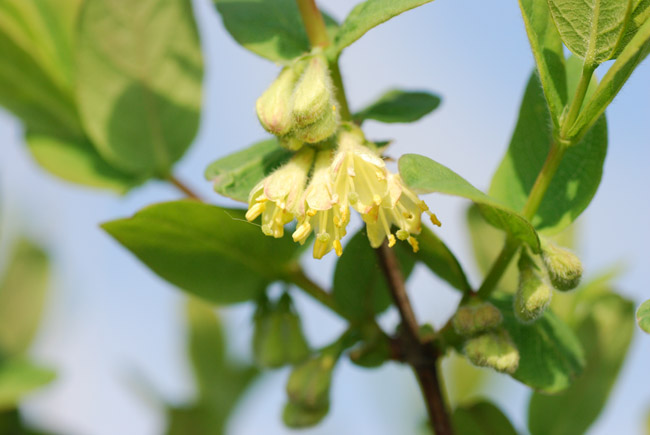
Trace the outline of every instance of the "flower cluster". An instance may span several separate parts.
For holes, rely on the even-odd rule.
[[[267,236],[282,237],[284,233],[284,225],[295,218],[298,224],[292,238],[303,245],[313,231],[315,238],[313,256],[319,259],[333,249],[339,257],[342,253],[341,239],[346,235],[346,227],[350,219],[350,207],[358,212],[366,224],[368,237],[372,247],[377,248],[387,239],[390,247],[394,246],[397,239],[407,241],[416,253],[418,249],[418,243],[414,236],[421,232],[421,214],[426,211],[435,225],[441,225],[436,217],[416,194],[404,184],[399,175],[390,173],[380,155],[366,144],[362,132],[357,128],[348,126],[339,131],[336,150],[315,150],[305,146],[286,164],[275,171],[259,183],[252,191],[249,197],[249,208],[246,217],[250,222],[262,214],[262,230]],[[392,226],[397,227],[397,232],[392,233]]]

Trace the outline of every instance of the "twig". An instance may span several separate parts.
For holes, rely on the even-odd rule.
[[[404,279],[394,252],[384,242],[381,247],[376,250],[383,273],[386,277],[391,295],[399,311],[404,327],[404,340],[400,340],[403,355],[406,361],[413,367],[425,399],[430,420],[436,435],[452,435],[453,431],[443,395],[438,372],[438,365],[439,353],[430,341],[424,342],[420,339],[418,324],[405,288]]]
[[[200,197],[196,194],[188,187],[183,183],[175,177],[173,175],[168,177],[168,181],[173,184],[176,188],[186,195],[187,197],[198,201],[202,201]]]

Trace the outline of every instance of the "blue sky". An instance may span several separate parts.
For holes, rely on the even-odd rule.
[[[28,414],[68,434],[158,434],[165,425],[157,404],[143,393],[143,383],[173,404],[192,398],[191,376],[185,358],[181,294],[151,273],[98,228],[100,222],[130,215],[147,204],[181,197],[173,188],[155,181],[122,197],[67,184],[39,170],[23,146],[21,126],[6,113],[0,113],[0,137],[3,141],[0,163],[3,235],[22,232],[43,241],[52,254],[55,267],[50,308],[34,354],[59,369],[60,379],[48,390],[35,396],[24,408]],[[516,1],[501,2],[437,0],[374,29],[345,52],[341,65],[352,109],[359,108],[392,86],[438,92],[444,102],[434,114],[413,125],[367,124],[367,135],[377,139],[395,139],[389,155],[417,152],[441,162],[484,190],[507,146],[533,62]],[[650,62],[641,66],[608,110],[610,145],[602,185],[589,210],[578,220],[582,242],[580,251],[588,276],[621,259],[629,266],[617,285],[625,295],[638,302],[650,297],[647,252],[650,236],[646,225],[650,212],[646,189],[650,184],[650,135],[647,125],[650,115]],[[231,204],[214,194],[202,174],[207,163],[267,136],[255,118],[254,102],[276,75],[279,67],[242,49],[229,37],[208,0],[195,0],[207,66],[204,109],[200,132],[192,148],[177,167],[178,176],[215,204]],[[379,370],[362,371],[344,362],[335,375],[332,413],[323,424],[306,434],[351,433],[393,434],[418,424],[424,413],[413,377],[407,368],[389,365]],[[638,333],[621,377],[605,413],[592,430],[592,434],[640,433],[643,414],[650,408],[650,388],[644,387],[650,355],[650,337]],[[229,432],[235,435],[291,433],[280,422],[286,371],[280,370],[259,381],[233,417]],[[408,284],[421,321],[442,324],[458,297],[419,267]],[[464,224],[465,200],[430,195],[426,200],[444,224],[439,234],[452,247],[477,281]],[[316,345],[328,342],[343,325],[308,299],[297,297],[307,334]],[[233,354],[244,356],[248,353],[251,307],[239,306],[223,310],[230,326]],[[525,427],[526,388],[502,376],[498,384],[509,394],[497,400],[521,430]],[[334,264],[331,254],[324,262],[306,261],[310,273],[326,286]],[[354,4],[346,0],[320,1],[333,16],[342,19]],[[396,315],[388,314],[381,321],[388,326],[396,324]]]

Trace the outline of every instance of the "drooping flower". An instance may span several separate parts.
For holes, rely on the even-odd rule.
[[[246,220],[252,221],[262,214],[262,223],[261,227],[264,234],[277,238],[284,237],[284,225],[293,220],[297,213],[311,166],[314,158],[314,149],[304,148],[297,153],[284,165],[279,168],[264,179],[253,188],[249,196],[249,208],[246,214]]]
[[[333,190],[331,175],[332,150],[318,151],[311,181],[305,191],[304,198],[302,202],[298,226],[293,235],[294,241],[304,244],[312,230],[316,236],[313,251],[314,258],[320,259],[333,248],[339,257],[342,253],[341,239],[346,233],[346,227],[349,221],[349,208],[343,208],[338,205],[340,198]]]
[[[431,222],[435,225],[440,226],[440,222],[434,214],[430,212],[428,206],[409,188],[403,182],[400,176],[396,174],[388,173],[387,177],[388,183],[388,195],[379,207],[374,208],[368,213],[361,215],[367,227],[367,233],[371,246],[375,248],[379,247],[387,237],[389,248],[395,245],[396,239],[408,241],[415,253],[419,250],[419,244],[414,236],[421,232],[421,215],[424,211],[430,216]],[[394,236],[391,231],[392,225],[398,228]]]
[[[364,140],[362,133],[358,130],[344,131],[339,134],[338,143],[338,148],[331,167],[335,193],[338,197],[339,208],[347,208],[348,204],[363,215],[369,213],[380,205],[388,194],[387,172],[385,164],[378,154],[363,144]]]

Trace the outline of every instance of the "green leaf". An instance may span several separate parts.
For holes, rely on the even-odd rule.
[[[520,360],[518,370],[511,376],[535,390],[550,394],[557,393],[569,387],[574,380],[582,371],[585,365],[584,353],[579,340],[571,329],[548,310],[533,324],[521,324],[516,318],[513,312],[513,301],[511,295],[497,294],[490,300],[502,312],[504,320],[503,325],[510,335],[520,354]]]
[[[27,145],[32,155],[38,164],[51,173],[61,178],[74,183],[99,188],[108,189],[122,194],[143,182],[145,178],[139,178],[121,171],[108,164],[93,147],[87,138],[76,138],[43,134],[33,131],[27,131],[26,136]]]
[[[247,148],[213,162],[207,168],[205,172],[206,179],[212,182],[216,192],[233,199],[244,202],[248,202],[249,194],[256,184],[278,167],[288,160],[292,153],[279,145],[276,138],[258,142]]]
[[[41,248],[26,240],[20,240],[15,247],[4,277],[0,286],[0,354],[15,356],[23,354],[27,351],[38,328],[44,307],[49,276],[49,260]]]
[[[452,416],[452,422],[456,435],[517,435],[516,431],[508,419],[501,410],[491,403],[486,401],[481,401],[469,406],[464,406],[455,409]]]
[[[43,0],[39,1],[5,0],[0,5],[0,51],[4,60],[0,63],[0,103],[19,117],[31,128],[52,132],[81,132],[73,98],[73,63],[72,36],[73,24],[79,8],[80,0]]]
[[[439,239],[433,231],[423,225],[422,231],[417,237],[419,245],[419,251],[416,253],[409,249],[405,251],[417,260],[423,262],[431,271],[457,289],[463,291],[469,290],[471,287],[460,264],[455,256],[444,243],[443,241]]]
[[[445,386],[448,392],[449,401],[452,406],[466,405],[474,397],[479,394],[485,385],[489,383],[489,378],[491,371],[472,365],[467,359],[451,351],[443,361],[442,366],[442,374],[445,380]]]
[[[386,280],[379,263],[377,253],[370,245],[364,229],[353,236],[347,244],[336,266],[332,295],[337,304],[349,319],[361,322],[373,319],[375,315],[387,309],[391,303],[391,299]],[[405,242],[398,242],[393,248],[399,261],[403,275],[407,279],[414,266],[415,260],[407,253],[412,249]]]
[[[559,130],[560,124],[559,120],[567,102],[567,90],[565,64],[562,41],[555,25],[552,20],[547,2],[538,0],[519,0],[520,7],[541,82],[555,128]]]
[[[356,122],[361,123],[366,120],[371,119],[386,123],[407,123],[414,122],[433,111],[439,106],[441,101],[440,97],[425,91],[406,91],[397,89],[393,89],[385,93],[376,101],[367,107],[354,114],[353,118]]]
[[[334,42],[334,50],[338,53],[361,37],[372,28],[406,11],[430,2],[433,0],[366,0],[356,6],[347,17],[336,35]]]
[[[270,282],[283,278],[296,260],[300,245],[293,242],[289,236],[280,239],[264,236],[258,226],[244,220],[244,210],[227,209],[191,201],[179,201],[158,204],[145,208],[131,218],[117,220],[101,225],[105,230],[160,276],[186,291],[218,304],[236,303],[256,298]]]
[[[576,323],[575,330],[586,352],[586,366],[584,371],[568,389],[556,395],[551,396],[534,393],[529,406],[529,429],[532,435],[570,435],[584,433],[596,419],[604,407],[626,356],[634,331],[634,323],[633,318],[634,304],[611,292],[581,304],[575,312],[584,314]]]
[[[499,255],[503,247],[505,241],[504,234],[500,231],[487,223],[481,214],[477,206],[473,204],[468,209],[467,215],[468,223],[473,250],[477,265],[484,276],[487,274]],[[518,285],[518,272],[516,262],[510,262],[506,270],[499,281],[499,290],[509,293],[514,293]]]
[[[466,198],[478,204],[482,213],[488,222],[496,227],[504,230],[516,238],[528,244],[534,252],[540,252],[539,239],[532,225],[523,217],[477,189],[457,174],[446,167],[426,157],[414,154],[406,154],[400,158],[399,163],[400,174],[407,185],[421,192],[426,193],[436,192]]]
[[[597,65],[609,59],[613,56],[622,40],[627,20],[631,11],[632,0],[595,0],[587,1],[565,0],[548,0],[550,11],[564,43],[574,54],[585,60],[586,65]]]
[[[40,367],[21,359],[13,359],[0,362],[0,410],[10,409],[16,407],[21,399],[27,394],[51,382],[55,377],[54,372],[48,369]]]
[[[174,162],[178,160],[190,145],[198,129],[201,101],[202,59],[197,30],[190,0],[142,0],[135,3],[129,0],[86,0],[80,16],[76,55],[78,72],[77,94],[80,113],[84,126],[96,148],[104,158],[123,171],[140,175],[167,175]]]
[[[543,166],[553,141],[550,116],[537,75],[532,73],[522,102],[518,121],[507,152],[493,178],[490,190],[490,195],[502,201],[514,210],[522,210],[532,189],[538,174]],[[573,222],[588,206],[595,194],[600,183],[607,147],[607,123],[603,116],[581,141],[567,150],[532,222],[537,230],[550,234],[559,232]],[[572,95],[580,72],[580,65],[576,58],[571,58],[567,64],[569,91]]]
[[[200,300],[190,298],[187,304],[187,313],[189,324],[189,352],[199,392],[198,398],[194,405],[168,409],[168,424],[167,435],[199,434],[214,435],[223,435],[228,418],[238,401],[258,373],[256,369],[247,365],[234,363],[227,358],[224,338],[221,323],[212,308]]]
[[[645,332],[650,334],[650,299],[641,304],[636,314],[637,321],[640,328]]]
[[[645,23],[639,28],[636,34],[625,47],[605,75],[591,98],[586,103],[576,121],[568,133],[569,137],[582,137],[601,116],[607,107],[618,93],[637,66],[645,59],[650,52],[650,19],[646,19]]]
[[[275,62],[289,61],[310,51],[310,44],[295,0],[213,0],[227,30],[238,43],[252,52]],[[339,27],[332,18],[323,14],[331,39]]]
[[[621,41],[614,57],[618,57],[623,51],[627,45],[634,37],[644,23],[650,19],[650,0],[632,0],[632,9]]]

